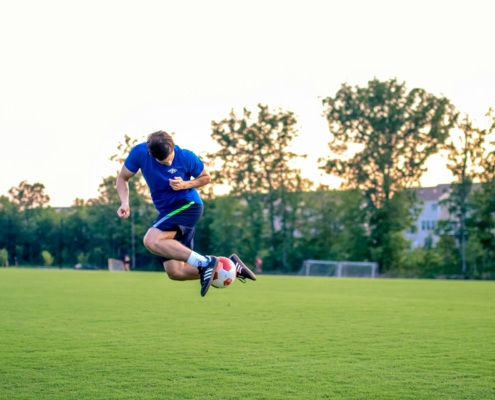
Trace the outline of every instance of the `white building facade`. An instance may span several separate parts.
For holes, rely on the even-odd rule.
[[[435,243],[439,238],[433,233],[438,225],[438,221],[448,219],[448,211],[446,206],[441,204],[441,201],[448,197],[450,186],[449,184],[441,184],[435,187],[417,188],[416,193],[419,207],[421,211],[415,223],[415,227],[405,233],[405,237],[411,241],[411,247],[418,247],[425,246],[430,239]]]

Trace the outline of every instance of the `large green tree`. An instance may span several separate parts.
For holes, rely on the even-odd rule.
[[[11,200],[7,197],[2,195],[0,198],[0,248],[4,248],[6,249],[11,260],[10,262],[15,265],[15,260],[20,261],[22,249],[20,244],[24,239],[24,227],[22,215],[19,209],[19,205]]]
[[[407,244],[400,233],[411,224],[409,212],[412,206],[412,199],[403,191],[417,183],[425,170],[425,162],[445,141],[456,117],[455,109],[445,97],[438,97],[418,88],[408,91],[405,84],[393,79],[386,81],[380,81],[375,78],[363,87],[343,84],[334,96],[323,98],[323,113],[328,122],[329,129],[332,136],[329,146],[331,154],[322,167],[328,173],[344,178],[344,188],[360,188],[365,195],[369,219],[370,241],[373,246],[375,257],[385,271],[394,266],[400,261],[400,254]]]
[[[18,245],[22,252],[21,258],[27,259],[29,263],[33,263],[37,261],[38,250],[39,242],[35,240],[36,236],[36,222],[40,217],[42,208],[48,205],[50,198],[45,192],[45,186],[40,183],[29,184],[27,181],[23,181],[16,187],[12,187],[8,192],[13,202],[18,205],[23,217],[22,238]]]
[[[445,145],[448,159],[447,167],[452,173],[454,177],[449,196],[446,200],[450,217],[450,222],[449,226],[453,228],[454,234],[458,239],[461,258],[461,269],[463,274],[467,273],[466,256],[466,242],[468,234],[466,226],[466,221],[472,209],[472,205],[468,201],[472,194],[473,182],[487,173],[484,167],[488,158],[487,144],[487,136],[493,132],[495,123],[489,128],[482,129],[473,125],[473,121],[465,114],[456,124],[457,129],[453,130]],[[477,236],[474,230],[470,236],[468,252],[481,246],[476,246]],[[487,167],[491,169],[492,165]]]
[[[495,116],[492,110],[487,113],[488,121],[488,127],[484,130],[485,140],[483,147],[485,151],[479,161],[477,177],[480,181],[479,186],[473,193],[469,203],[470,207],[466,222],[467,230],[470,236],[466,245],[466,259],[475,259],[476,252],[480,255],[473,265],[474,268],[479,270],[478,276],[488,276],[495,277],[495,186],[495,150],[493,150],[495,142],[491,142],[492,150],[489,150],[488,139],[495,131]],[[469,245],[476,241],[480,244],[475,243],[474,249]],[[482,253],[476,250],[481,244]],[[472,251],[474,254],[468,254]]]
[[[230,185],[232,195],[237,195],[244,199],[249,207],[248,213],[251,217],[248,222],[251,230],[252,246],[247,256],[253,259],[264,245],[262,221],[265,210],[268,215],[268,240],[272,267],[281,266],[285,269],[289,268],[289,253],[292,247],[294,231],[294,217],[297,210],[297,197],[293,193],[300,193],[309,187],[310,181],[301,178],[300,171],[292,166],[292,161],[305,156],[297,154],[290,150],[290,146],[297,133],[297,120],[293,112],[281,110],[271,111],[268,106],[258,105],[258,111],[254,114],[246,109],[238,116],[233,110],[227,118],[218,122],[212,121],[212,138],[221,146],[218,151],[208,155],[212,165],[215,182]]]
[[[39,183],[30,184],[26,181],[22,181],[18,187],[12,187],[9,191],[12,201],[18,204],[21,211],[38,207],[44,207],[48,204],[50,200],[49,196],[44,193],[45,187],[43,184]]]

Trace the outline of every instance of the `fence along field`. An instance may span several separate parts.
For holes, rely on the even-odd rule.
[[[469,399],[494,398],[495,300],[495,282],[361,279],[272,276],[260,276],[259,281],[243,285],[237,281],[228,290],[212,290],[205,299],[198,296],[198,282],[172,283],[163,273],[111,273],[100,271],[10,269],[0,269],[0,361],[0,399],[238,399],[365,398],[388,399],[448,398]]]

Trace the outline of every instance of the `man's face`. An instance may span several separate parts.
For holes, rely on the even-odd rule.
[[[166,159],[162,160],[155,159],[159,162],[159,163],[164,165],[169,166],[172,164],[175,154],[175,153],[173,150],[172,152]]]

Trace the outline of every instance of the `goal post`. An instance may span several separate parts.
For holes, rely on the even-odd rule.
[[[311,276],[336,276],[336,274],[338,263],[337,261],[312,260],[311,260],[305,260],[301,269],[298,275]]]
[[[324,276],[347,277],[364,277],[375,278],[378,270],[378,264],[374,262],[361,262],[339,261],[313,260],[305,260],[301,269],[298,275],[311,276]]]
[[[108,260],[108,270],[111,271],[125,271],[124,263],[122,260],[110,258]]]

